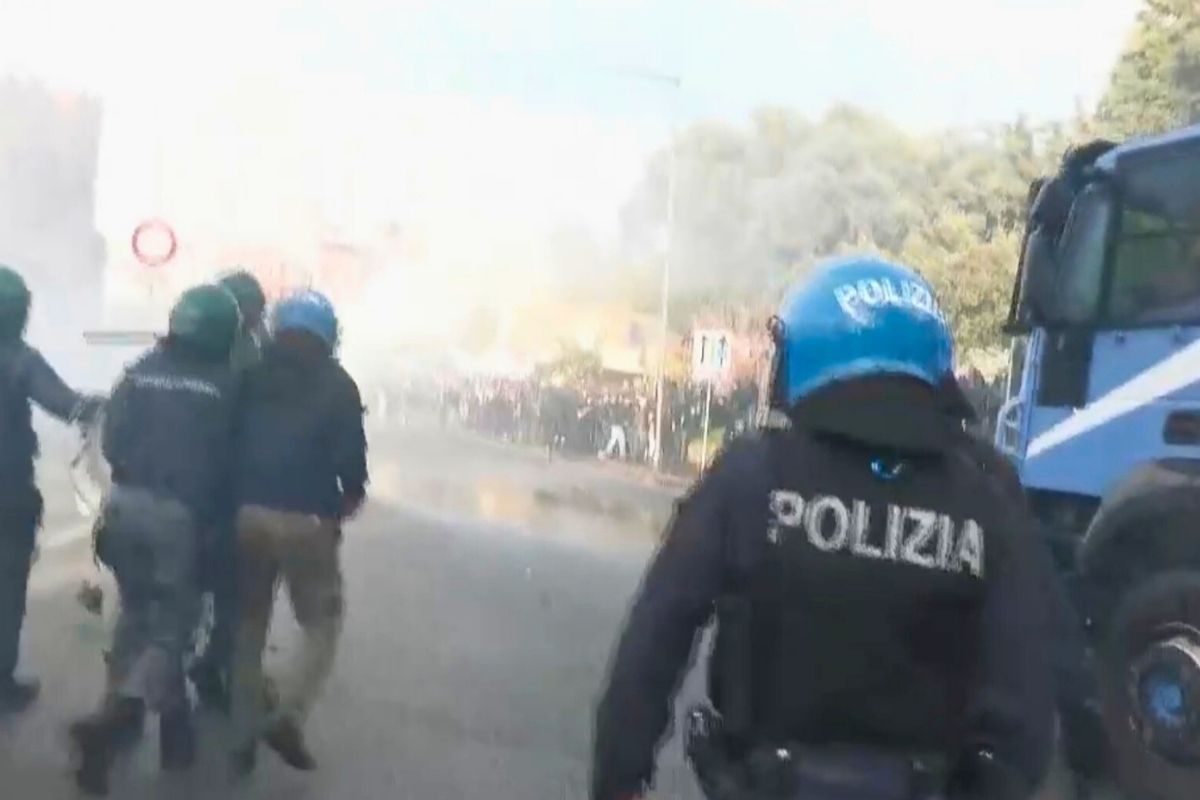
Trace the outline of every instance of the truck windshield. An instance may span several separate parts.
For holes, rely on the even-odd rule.
[[[1156,157],[1122,166],[1122,202],[1119,234],[1113,252],[1110,298],[1107,311],[1110,323],[1139,325],[1200,323],[1200,154],[1191,152],[1172,157]]]

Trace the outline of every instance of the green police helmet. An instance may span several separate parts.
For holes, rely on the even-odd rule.
[[[25,281],[16,271],[6,266],[0,265],[0,340],[13,340],[21,337],[27,324],[31,296]]]
[[[253,274],[244,269],[240,269],[221,278],[218,284],[232,293],[237,302],[242,315],[243,319],[249,323],[257,322],[262,316],[266,302],[265,294],[259,281]]]
[[[241,323],[241,317],[237,302],[231,291],[219,285],[205,284],[189,289],[182,294],[170,312],[168,331],[171,338],[187,344],[198,352],[215,360],[222,360],[228,357]]]

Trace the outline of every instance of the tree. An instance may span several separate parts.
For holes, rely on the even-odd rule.
[[[856,252],[881,252],[919,267],[937,286],[962,348],[991,348],[1003,341],[999,328],[1008,306],[1031,182],[1055,171],[1071,144],[1163,130],[1200,119],[1200,0],[1146,0],[1095,114],[1081,106],[1067,119],[1037,125],[1024,118],[989,128],[914,134],[869,111],[842,104],[813,120],[787,108],[763,108],[741,126],[708,122],[689,126],[650,158],[641,180],[623,210],[623,253],[600,253],[587,241],[563,239],[558,250],[573,264],[604,264],[568,278],[581,294],[631,302],[644,311],[657,311],[660,294],[668,176],[674,159],[676,181],[669,319],[677,332],[686,332],[694,315],[733,310],[763,312],[776,304],[783,290],[823,257]]]
[[[950,131],[928,136],[911,135],[881,116],[839,105],[815,122],[776,108],[757,113],[747,128],[701,125],[683,131],[676,141],[677,196],[672,275],[672,319],[686,327],[691,314],[733,307],[764,309],[774,304],[780,291],[820,259],[834,254],[869,251],[891,254],[927,272],[941,290],[952,321],[965,346],[986,347],[1000,342],[1000,327],[1016,266],[1029,181],[1053,170],[1072,133],[1072,124],[1035,126],[1024,120],[982,131]],[[654,232],[663,229],[668,155],[666,151],[655,154],[624,214],[628,248],[653,248]]]
[[[959,349],[966,351],[994,347],[1001,341],[1000,330],[1007,312],[1021,236],[1009,229],[987,240],[977,234],[981,222],[960,211],[947,210],[937,215],[932,221],[913,232],[898,255],[900,260],[920,270],[934,285],[955,335]]]
[[[1145,6],[1139,14],[1128,44],[1113,70],[1109,85],[1097,109],[1097,118],[1101,131],[1110,138],[1123,139],[1134,135],[1166,131],[1200,119],[1200,17],[1195,0],[1145,0]]]
[[[562,384],[574,386],[586,385],[596,380],[602,374],[602,363],[599,355],[571,343],[563,342],[560,354],[555,360],[537,368],[537,376],[539,380],[555,384]]]

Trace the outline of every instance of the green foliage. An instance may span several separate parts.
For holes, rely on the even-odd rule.
[[[1000,329],[1007,314],[1020,240],[1019,234],[1007,229],[985,239],[978,235],[979,221],[960,211],[949,210],[942,213],[912,233],[898,255],[898,260],[915,266],[934,284],[960,347],[964,351],[994,347],[1000,339]]]
[[[780,292],[819,259],[839,253],[871,251],[887,254],[920,268],[937,284],[963,348],[997,345],[1016,266],[1029,181],[1052,170],[1071,136],[1066,125],[1035,127],[1024,121],[982,132],[947,132],[929,136],[912,135],[882,117],[841,105],[816,122],[776,109],[760,112],[746,130],[702,124],[682,132],[676,142],[677,197],[675,221],[672,318],[678,322],[703,307],[770,307]],[[653,157],[643,181],[625,212],[626,231],[634,242],[651,243],[663,227],[669,152]]]
[[[1127,45],[1112,72],[1110,84],[1097,109],[1097,121],[1103,134],[1120,140],[1138,134],[1161,132],[1200,120],[1200,16],[1194,0],[1146,0]]]
[[[1196,0],[1146,0],[1094,116],[1081,109],[1062,122],[1034,125],[1023,119],[990,129],[915,135],[882,117],[850,106],[837,106],[815,121],[783,108],[761,109],[744,128],[702,123],[681,131],[672,145],[655,155],[622,215],[629,246],[657,256],[642,261],[654,267],[655,280],[625,281],[637,285],[640,304],[650,307],[656,297],[668,180],[673,160],[676,179],[671,314],[674,326],[685,329],[692,315],[706,309],[768,309],[784,289],[820,258],[852,252],[879,252],[917,267],[935,284],[963,351],[985,352],[999,345],[1019,252],[1030,182],[1055,171],[1063,153],[1073,144],[1104,137],[1118,140],[1200,121],[1200,8]]]
[[[602,363],[598,354],[571,344],[564,343],[560,355],[553,361],[538,367],[537,378],[542,381],[557,385],[570,385],[574,386],[587,385],[595,381],[602,373]]]

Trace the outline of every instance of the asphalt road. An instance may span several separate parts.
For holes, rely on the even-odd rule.
[[[112,796],[128,800],[239,797],[296,800],[458,800],[552,800],[586,797],[592,709],[612,644],[638,580],[681,486],[662,484],[639,472],[593,461],[547,460],[546,454],[458,434],[392,428],[372,431],[373,501],[348,530],[343,548],[349,611],[336,673],[310,724],[309,737],[321,767],[310,776],[291,772],[266,752],[252,781],[232,791],[225,777],[223,722],[205,717],[200,765],[187,777],[158,775],[154,736],[116,772]],[[102,578],[90,561],[87,521],[79,515],[66,473],[72,439],[58,430],[45,437],[41,481],[47,500],[46,526],[32,587],[23,666],[44,681],[44,700],[29,715],[0,723],[0,786],[5,797],[66,799],[75,795],[67,772],[66,723],[93,706],[101,687],[101,652],[113,614],[111,586],[104,620],[88,616],[73,599],[80,580]],[[675,738],[662,751],[657,797],[700,800]],[[296,632],[282,601],[269,657],[288,652]],[[686,681],[679,710],[698,697],[703,678],[695,670]],[[1062,797],[1056,780],[1040,800]]]
[[[585,797],[592,708],[614,637],[657,533],[668,515],[674,490],[645,482],[614,465],[546,460],[544,454],[461,436],[377,430],[372,439],[375,500],[347,532],[344,549],[349,612],[336,673],[308,731],[321,768],[311,775],[293,774],[266,753],[256,777],[237,796],[258,798],[410,798],[425,800]],[[101,652],[112,611],[110,599],[104,622],[88,617],[72,598],[79,580],[98,575],[89,562],[87,540],[64,474],[65,454],[52,444],[43,460],[42,479],[49,506],[42,556],[35,570],[23,667],[44,683],[44,701],[26,717],[0,724],[0,784],[11,797],[71,797],[64,733],[66,723],[95,703],[102,675]],[[114,798],[226,797],[222,725],[206,719],[201,767],[185,778],[158,776],[153,736],[116,774]],[[660,793],[667,797],[697,798],[675,742],[665,751]],[[285,653],[295,634],[284,606],[272,646]]]

